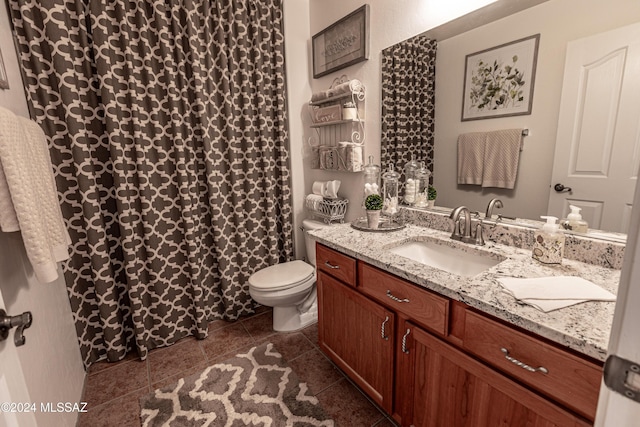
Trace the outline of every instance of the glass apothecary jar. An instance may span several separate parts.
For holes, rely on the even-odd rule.
[[[366,199],[367,196],[373,194],[380,194],[380,177],[381,169],[379,165],[373,164],[373,156],[369,156],[369,163],[363,168],[364,176],[364,198]]]
[[[383,195],[384,203],[382,211],[383,214],[390,216],[397,214],[399,210],[399,184],[400,174],[394,170],[393,164],[390,164],[388,170],[382,175]]]
[[[431,175],[431,173],[424,163],[421,163],[420,167],[415,173],[416,196],[414,206],[417,207],[424,208],[428,207],[428,196],[429,182]]]
[[[404,203],[411,205],[415,204],[418,191],[418,186],[415,179],[416,177],[416,172],[420,169],[420,164],[415,159],[413,154],[411,160],[407,162],[404,168],[404,177],[405,181],[404,186]]]

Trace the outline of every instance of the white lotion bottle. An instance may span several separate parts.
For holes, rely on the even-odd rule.
[[[546,219],[546,223],[542,227],[534,233],[534,243],[532,253],[532,258],[544,264],[561,264],[564,254],[565,236],[560,229],[560,225],[556,222],[558,218],[551,216],[541,216],[541,218]]]
[[[584,221],[580,213],[581,208],[573,205],[569,205],[571,212],[567,217],[562,223],[563,228],[576,232],[587,233],[588,229],[588,222]]]

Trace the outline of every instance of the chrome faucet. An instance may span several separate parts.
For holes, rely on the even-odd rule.
[[[450,239],[459,240],[470,244],[473,240],[471,237],[471,215],[469,209],[465,206],[456,207],[451,213],[449,218],[453,220],[454,225],[452,234]],[[461,222],[460,215],[464,215],[464,223]]]
[[[450,239],[461,241],[465,243],[471,243],[479,245],[483,245],[485,244],[483,236],[483,223],[479,213],[476,212],[474,218],[471,217],[471,213],[467,207],[463,206],[459,206],[451,212],[450,217],[453,221],[453,231]],[[464,219],[460,217],[464,215]]]
[[[491,199],[486,209],[485,218],[486,219],[492,219],[492,215],[494,207],[495,208],[503,208],[503,203],[500,199],[496,198],[492,198],[494,199]]]

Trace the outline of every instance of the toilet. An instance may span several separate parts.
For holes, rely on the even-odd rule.
[[[308,263],[300,260],[296,260],[267,267],[252,274],[248,279],[250,296],[257,302],[263,305],[273,307],[273,329],[280,332],[295,331],[317,322],[315,254],[315,241],[307,235],[308,231],[331,226],[318,221],[307,219],[303,221],[303,225]]]

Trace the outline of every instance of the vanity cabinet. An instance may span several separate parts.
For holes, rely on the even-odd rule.
[[[319,323],[319,340],[321,349],[355,382],[381,407],[388,412],[392,412],[393,380],[393,364],[395,314],[375,303],[323,272],[319,272],[318,277]]]
[[[533,392],[500,374],[458,349],[409,322],[403,322],[401,329],[408,331],[403,350],[399,363],[403,368],[398,375],[398,392],[403,392],[403,400],[407,400],[402,417],[402,425],[451,427],[458,426],[490,427],[497,426],[587,426],[588,424]]]
[[[602,367],[594,362],[473,309],[372,266],[318,244],[318,277],[319,339],[322,350],[376,402],[403,426],[517,426],[524,425],[547,426],[587,426],[594,419]],[[331,260],[322,267],[322,259]]]
[[[524,334],[474,311],[467,311],[465,318],[464,347],[469,351],[501,371],[515,378],[521,382],[565,405],[588,419],[594,419],[602,373],[599,366],[567,351],[558,348],[537,338]]]
[[[325,247],[318,246],[316,252],[316,263],[318,267],[317,286],[318,292],[319,340],[321,349],[363,390],[383,409],[391,413],[393,405],[394,347],[396,317],[394,313],[364,296],[355,290],[355,260]]]

